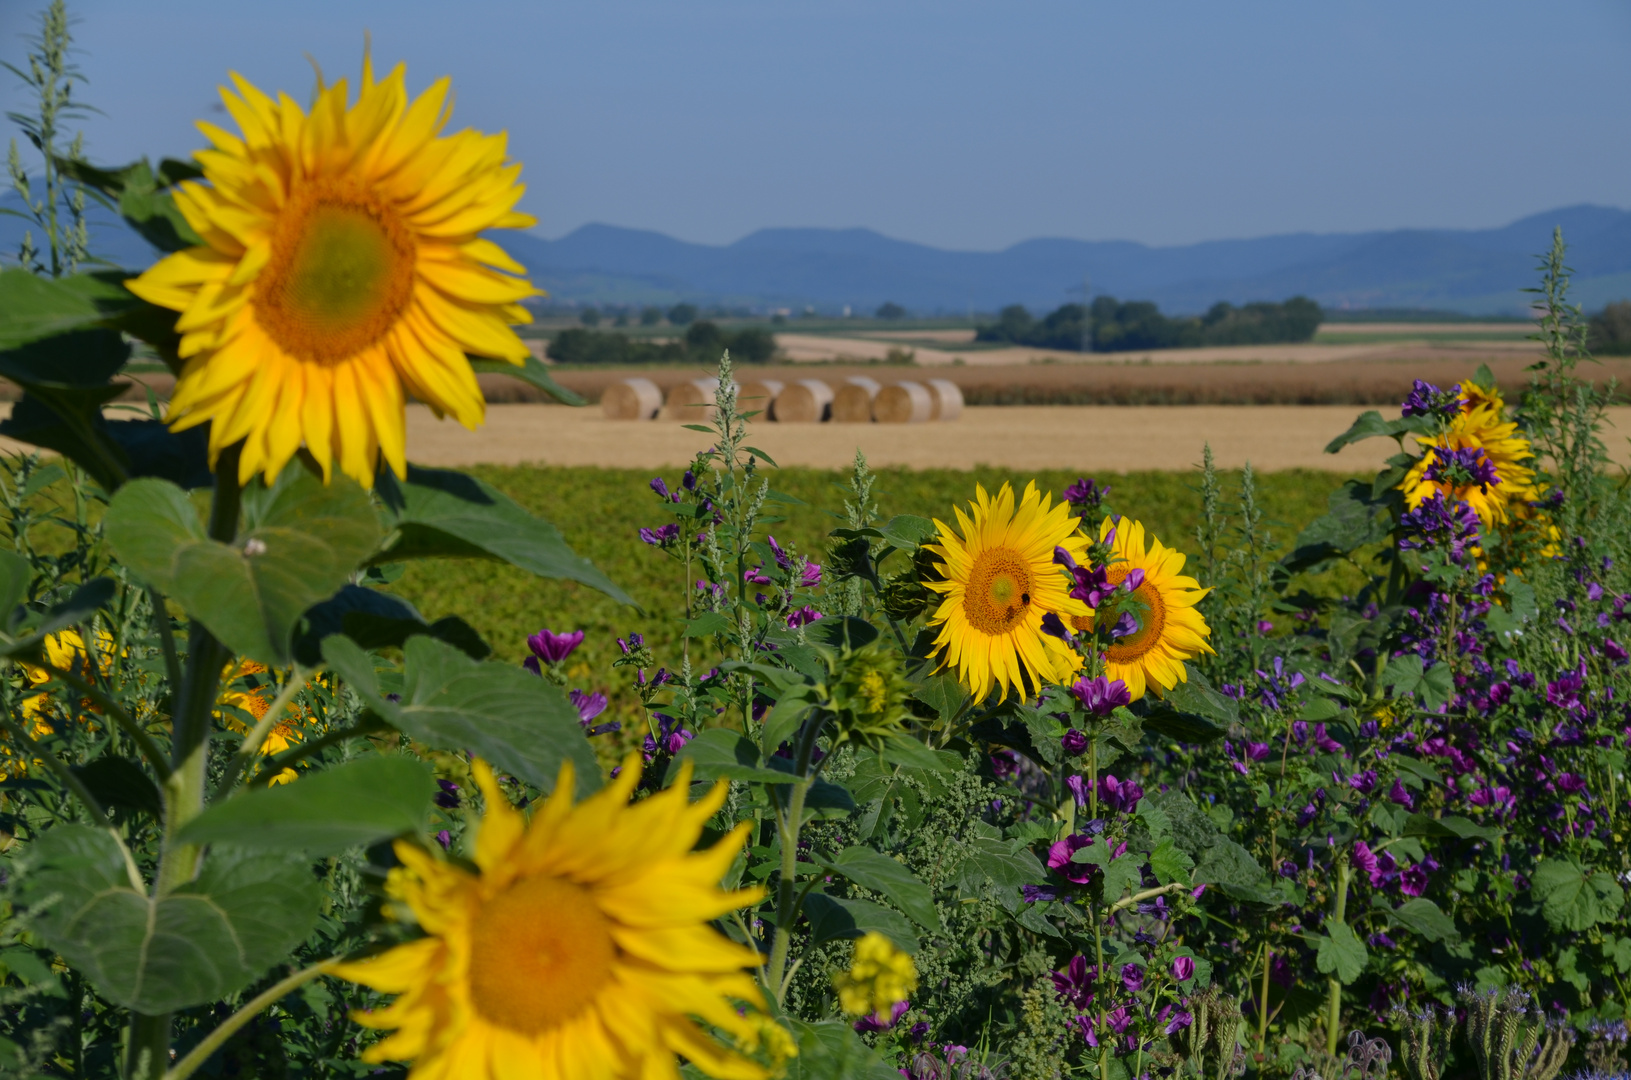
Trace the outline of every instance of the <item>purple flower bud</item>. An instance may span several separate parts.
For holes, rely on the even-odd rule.
[[[1066,754],[1073,756],[1079,755],[1085,752],[1088,746],[1088,741],[1086,736],[1076,729],[1071,728],[1061,738],[1061,744]]]
[[[442,848],[447,851],[450,848],[451,840],[450,832],[444,829],[437,833],[435,838]]]
[[[692,470],[687,469],[684,474],[682,480],[682,485],[685,490],[690,491],[694,491],[697,483],[695,474]]]
[[[1193,959],[1187,956],[1181,956],[1174,959],[1172,966],[1172,972],[1174,980],[1180,982],[1186,981],[1193,976],[1195,968]]]
[[[1134,963],[1127,963],[1121,969],[1120,975],[1123,985],[1129,993],[1137,994],[1142,990],[1144,979],[1144,971],[1140,966]]]
[[[1126,575],[1122,583],[1125,590],[1129,593],[1135,592],[1144,584],[1145,572],[1140,568],[1132,568]]]
[[[807,588],[813,588],[821,583],[822,575],[822,566],[817,563],[808,563],[804,568],[799,581],[800,586]]]
[[[666,485],[665,481],[659,476],[652,479],[649,485],[651,489],[660,497],[666,500],[670,497],[670,492]]]
[[[606,709],[608,702],[605,694],[600,692],[585,694],[582,690],[574,689],[568,695],[580,717],[580,721],[585,727]]]

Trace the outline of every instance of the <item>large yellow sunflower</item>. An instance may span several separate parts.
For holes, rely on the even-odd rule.
[[[357,100],[351,105],[346,80],[320,88],[309,115],[285,94],[275,100],[235,74],[221,98],[243,133],[240,137],[206,122],[197,125],[214,147],[196,154],[209,185],[186,181],[175,194],[178,208],[205,243],[167,257],[128,285],[153,304],[179,311],[180,354],[186,361],[166,415],[176,431],[210,421],[211,464],[222,449],[244,439],[239,480],[262,472],[270,483],[303,443],[328,475],[333,461],[365,486],[372,484],[380,453],[399,476],[405,475],[405,392],[472,429],[483,421],[485,404],[466,353],[522,364],[529,352],[509,326],[531,320],[519,301],[537,293],[513,259],[481,233],[491,228],[529,227],[535,219],[512,210],[524,189],[506,155],[506,137],[466,130],[441,138],[450,110],[447,78],[410,102],[401,65],[379,82],[365,58]]]
[[[1061,682],[1080,665],[1080,658],[1062,642],[1041,632],[1043,614],[1084,615],[1090,610],[1069,596],[1069,579],[1053,560],[1055,547],[1065,547],[1074,558],[1083,558],[1087,544],[1066,504],[1051,505],[1051,495],[1040,494],[1034,482],[1028,484],[1016,509],[1013,489],[1005,482],[994,499],[978,485],[971,518],[956,506],[957,531],[937,519],[938,542],[925,547],[945,561],[935,566],[944,579],[923,584],[944,597],[930,621],[940,628],[934,647],[942,651],[940,667],[955,667],[960,681],[979,700],[997,685],[1004,700],[1010,689],[1022,694],[1033,693],[1044,682]]]
[[[1146,608],[1133,614],[1139,625],[1135,631],[1114,641],[1105,651],[1105,678],[1123,681],[1136,701],[1152,686],[1157,695],[1188,679],[1184,661],[1214,651],[1207,642],[1211,631],[1195,605],[1209,593],[1195,579],[1181,574],[1187,558],[1182,552],[1164,546],[1155,536],[1147,535],[1141,523],[1128,519],[1104,518],[1100,530],[1101,542],[1115,532],[1112,549],[1119,560],[1104,568],[1110,584],[1121,584],[1134,569],[1143,571],[1143,580],[1133,594]],[[1080,631],[1093,629],[1094,615],[1072,619],[1073,628]]]
[[[564,764],[553,795],[536,809],[529,824],[509,803],[484,762],[472,768],[488,807],[475,841],[477,875],[402,841],[396,847],[404,867],[392,872],[388,891],[410,910],[427,935],[372,959],[338,965],[334,973],[399,997],[385,1008],[356,1017],[365,1026],[397,1030],[365,1053],[364,1061],[412,1060],[412,1080],[678,1078],[675,1054],[682,1054],[709,1075],[730,1080],[763,1080],[767,1070],[716,1041],[693,1017],[750,1046],[762,1041],[761,1016],[737,1005],[763,1005],[757,983],[742,969],[760,964],[760,954],[721,935],[706,922],[762,898],[762,889],[723,892],[718,884],[742,847],[750,829],[746,822],[705,852],[692,851],[705,824],[727,797],[723,781],[698,803],[688,803],[689,764],[669,790],[630,806],[628,800],[641,774],[639,758],[632,755],[614,784],[574,806],[572,767]]]
[[[1517,423],[1502,419],[1498,395],[1491,399],[1488,391],[1479,391],[1480,396],[1469,400],[1441,433],[1416,439],[1424,452],[1398,486],[1404,491],[1408,508],[1415,511],[1425,500],[1441,492],[1447,499],[1468,501],[1486,529],[1509,521],[1514,508],[1538,497],[1533,470],[1525,463],[1535,457],[1529,440],[1517,432]],[[1480,449],[1495,470],[1496,482],[1483,487],[1476,484],[1464,486],[1429,479],[1426,474],[1436,459],[1435,446],[1450,450]]]

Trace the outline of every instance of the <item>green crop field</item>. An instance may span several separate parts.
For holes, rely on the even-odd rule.
[[[554,521],[577,551],[590,558],[642,604],[644,615],[577,584],[540,580],[497,563],[440,561],[414,563],[393,587],[430,618],[458,614],[478,630],[501,658],[518,662],[526,656],[525,636],[545,626],[558,631],[584,629],[587,635],[571,673],[587,683],[593,671],[606,672],[616,653],[615,638],[636,630],[646,635],[663,662],[677,662],[683,597],[681,564],[639,540],[637,528],[671,521],[648,486],[650,472],[593,468],[479,467],[470,471],[499,488],[532,512]],[[951,504],[971,497],[977,482],[992,488],[1006,480],[1020,487],[1030,478],[1057,496],[1077,475],[1058,471],[1035,473],[980,469],[970,472],[950,470],[880,470],[874,493],[884,517],[905,513],[949,519]],[[1199,477],[1196,473],[1153,472],[1096,478],[1113,486],[1110,506],[1138,518],[1164,542],[1191,552],[1200,515]],[[843,507],[838,473],[809,469],[788,469],[769,472],[773,489],[800,501],[769,512],[784,518],[769,531],[816,561],[823,561],[824,536],[837,523],[828,511]],[[1327,496],[1343,479],[1329,474],[1299,471],[1259,475],[1259,501],[1282,549],[1306,523],[1324,512]],[[627,722],[637,702],[631,692],[605,685],[583,686],[609,692],[613,713]],[[1225,496],[1232,500],[1238,490],[1238,474],[1223,474]],[[694,660],[710,667],[715,658],[692,653]],[[672,487],[679,479],[678,470],[668,470],[666,480]]]

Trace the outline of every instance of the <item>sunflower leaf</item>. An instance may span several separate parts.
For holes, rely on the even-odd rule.
[[[324,857],[400,835],[417,835],[425,830],[435,784],[430,765],[410,758],[372,754],[307,775],[292,784],[248,792],[212,806],[187,824],[180,835],[185,842],[199,844],[229,844],[247,849],[301,852],[314,857]]]
[[[521,668],[507,664],[474,661],[452,645],[424,635],[409,637],[404,647],[404,676],[400,700],[393,701],[382,692],[374,659],[346,636],[334,635],[322,640],[321,649],[326,665],[349,684],[386,723],[435,749],[469,751],[489,761],[493,766],[547,792],[554,788],[562,762],[572,760],[579,795],[598,789],[601,779],[595,752],[585,736],[576,709],[559,689]]]
[[[865,900],[834,897],[817,890],[805,898],[804,911],[809,920],[812,945],[834,940],[859,938],[874,930],[889,938],[896,946],[909,953],[917,953],[919,942],[906,917],[887,907]]]
[[[399,481],[387,470],[382,471],[377,488],[384,506],[389,539],[369,560],[369,565],[437,557],[476,557],[500,560],[540,576],[578,581],[633,607],[635,602],[592,563],[573,551],[553,524],[531,515],[508,497],[476,478],[452,471],[422,468],[410,464],[405,481]]]
[[[903,864],[867,846],[855,845],[844,849],[831,859],[821,861],[826,868],[873,892],[884,895],[898,908],[925,928],[932,931],[940,928],[940,920],[930,889]]]
[[[367,494],[351,480],[337,476],[330,485],[293,467],[271,488],[250,488],[244,494],[242,534],[230,545],[210,539],[194,505],[177,485],[154,479],[134,480],[120,489],[111,501],[106,518],[107,537],[122,561],[142,579],[166,593],[236,653],[268,664],[285,665],[292,659],[292,634],[302,614],[341,587],[378,540],[378,524]]]
[[[391,646],[400,647],[414,634],[426,634],[454,645],[473,659],[484,660],[491,654],[491,648],[469,624],[453,615],[429,623],[406,599],[379,590],[346,584],[333,596],[307,610],[302,617],[302,628],[296,637],[293,648],[296,660],[304,667],[317,667],[322,661],[321,640],[333,634],[345,634],[365,649],[377,649]]]
[[[87,977],[103,998],[141,1014],[158,1015],[218,1000],[249,984],[304,940],[318,921],[322,892],[304,859],[278,854],[251,854],[221,848],[210,853],[199,876],[159,899],[133,886],[120,844],[109,830],[59,824],[28,846],[26,872],[19,876],[15,901],[27,910],[31,931]]]
[[[495,374],[508,376],[527,383],[550,394],[563,404],[571,406],[583,406],[588,403],[582,396],[560,385],[553,379],[546,366],[533,356],[528,356],[522,365],[515,365],[507,362],[471,356],[469,360],[472,369],[478,374]]]

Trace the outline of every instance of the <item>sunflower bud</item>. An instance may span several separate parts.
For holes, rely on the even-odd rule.
[[[834,717],[835,745],[848,741],[877,748],[891,735],[900,733],[912,687],[901,673],[902,661],[898,655],[874,646],[845,653],[835,661],[829,705]]]

